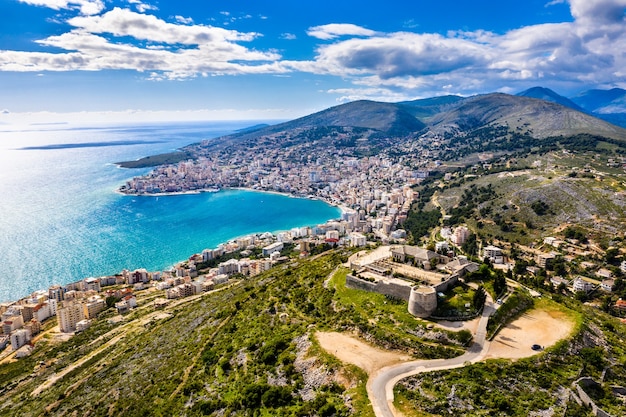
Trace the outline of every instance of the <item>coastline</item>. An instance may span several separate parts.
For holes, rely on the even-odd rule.
[[[206,193],[217,193],[221,191],[235,190],[240,191],[270,194],[297,199],[306,200],[308,198],[283,192],[262,190],[240,187],[227,187],[222,189],[200,190],[194,190],[182,192],[178,192],[151,194],[130,194],[124,193],[116,188],[115,193],[125,196],[144,197],[163,197],[185,195],[198,195]],[[241,234],[227,239],[218,243],[212,248],[204,248],[207,249],[214,249],[223,245],[227,245],[247,236],[258,235],[269,233],[275,239],[278,233],[287,232],[291,229],[277,229],[275,230],[254,232]],[[123,270],[110,274],[86,276],[78,280],[65,283],[52,283],[51,285],[67,286],[81,282],[89,278],[101,278],[119,275],[123,274]],[[177,265],[183,263],[188,262],[190,258],[200,253],[197,252],[188,254],[185,258],[160,269],[151,270],[148,272],[163,272],[170,271]],[[47,288],[34,289],[30,294],[16,298],[12,298],[5,301],[0,301],[1,304],[12,305],[30,297],[37,292],[47,292]],[[322,202],[332,207],[338,208],[343,215],[345,208],[329,202],[315,196],[315,200]],[[313,227],[325,223],[313,223],[295,227]],[[330,217],[326,222],[338,219],[338,217]],[[139,265],[136,269],[145,269],[144,266]]]
[[[250,192],[264,193],[278,195],[291,198],[297,198],[321,201],[331,206],[339,208],[342,215],[353,210],[342,204],[336,203],[315,195],[305,196],[296,195],[291,193],[272,190],[264,190],[245,187],[224,187],[222,188],[213,188],[197,190],[193,190],[174,192],[145,193],[141,194],[137,193],[127,193],[123,192],[118,188],[114,190],[115,193],[126,196],[149,197],[171,196],[186,195],[196,195],[206,193],[218,193],[222,191],[233,190],[238,190]]]

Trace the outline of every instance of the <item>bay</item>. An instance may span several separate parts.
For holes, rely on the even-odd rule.
[[[152,197],[144,196],[124,196],[114,191],[129,178],[149,171],[120,169],[114,163],[172,150],[208,138],[217,137],[258,122],[238,122],[166,124],[143,126],[111,126],[91,128],[53,127],[47,130],[40,127],[18,131],[0,131],[0,268],[0,302],[17,299],[54,284],[64,284],[88,277],[114,274],[126,269],[146,268],[151,271],[166,269],[193,254],[240,236],[268,231],[273,232],[301,226],[318,224],[339,216],[339,210],[320,201],[293,198],[281,195],[240,190],[228,190],[212,193]]]

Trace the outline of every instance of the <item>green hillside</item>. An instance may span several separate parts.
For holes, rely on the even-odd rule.
[[[382,346],[404,350],[418,358],[443,358],[463,353],[451,332],[449,342],[435,344],[406,332],[417,327],[425,328],[426,324],[411,317],[403,304],[386,303],[384,297],[374,298],[370,307],[354,303],[350,296],[336,294],[333,285],[324,285],[341,261],[342,254],[335,252],[316,258],[279,266],[256,278],[239,281],[212,293],[173,302],[164,310],[154,311],[149,303],[114,324],[112,309],[100,317],[95,325],[66,342],[57,342],[51,339],[38,343],[33,355],[13,363],[0,365],[0,414],[4,416],[73,415],[109,416],[238,415],[372,415],[365,391],[366,376],[356,368],[343,365],[317,347],[314,335],[317,330],[356,331],[369,340]],[[382,320],[381,326],[375,326],[371,320]]]

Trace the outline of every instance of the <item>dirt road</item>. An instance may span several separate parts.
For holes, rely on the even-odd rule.
[[[439,369],[445,369],[463,366],[466,360],[474,361],[490,358],[504,358],[515,359],[532,356],[538,353],[531,348],[533,344],[538,344],[545,348],[551,346],[571,333],[575,324],[562,313],[536,309],[528,312],[504,327],[492,342],[483,342],[476,346],[476,352],[469,352],[461,357],[448,360],[422,361],[413,362],[403,353],[388,351],[372,346],[350,335],[338,333],[317,333],[316,336],[322,348],[344,362],[356,365],[369,374],[368,393],[372,396],[376,391],[379,397],[388,397],[386,402],[381,398],[371,398],[377,416],[393,416],[398,415],[393,406],[393,385],[400,379],[411,374]],[[382,394],[383,389],[379,387],[370,387],[370,383],[376,383],[378,379],[386,379],[391,381],[386,388],[386,394]],[[472,323],[468,328],[486,327],[486,318],[480,327]],[[381,378],[383,373],[390,374]],[[387,403],[388,407],[381,405]]]

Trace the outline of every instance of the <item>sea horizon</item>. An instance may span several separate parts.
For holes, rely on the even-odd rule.
[[[340,215],[340,209],[321,201],[250,190],[227,189],[212,193],[148,196],[128,196],[115,192],[127,179],[146,173],[150,169],[123,169],[114,163],[173,150],[204,139],[218,137],[260,122],[243,122],[169,123],[59,129],[12,131],[0,131],[0,145],[3,157],[0,166],[0,192],[4,197],[0,202],[0,257],[5,273],[0,279],[0,302],[11,302],[53,285],[63,285],[90,277],[113,275],[127,269],[144,268],[151,271],[165,270],[192,255],[239,237],[257,233],[274,232],[323,223]]]

